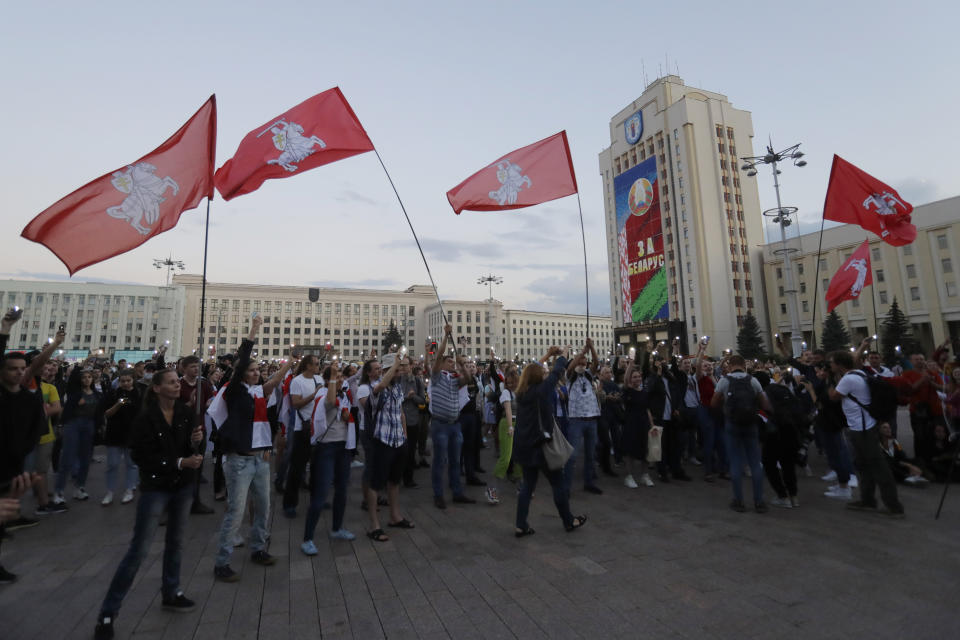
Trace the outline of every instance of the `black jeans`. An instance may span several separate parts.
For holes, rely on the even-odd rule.
[[[796,439],[782,433],[767,434],[762,444],[762,463],[766,477],[779,498],[797,497],[796,454],[798,446]],[[776,467],[779,462],[780,468]]]
[[[684,472],[680,462],[681,458],[680,431],[677,421],[673,420],[667,420],[654,423],[663,427],[663,432],[661,437],[662,453],[662,459],[657,465],[658,472],[661,476],[665,476],[668,472],[676,476],[683,475]]]
[[[298,504],[300,488],[304,472],[311,455],[310,432],[306,428],[294,432],[288,446],[292,445],[290,462],[284,488],[283,503],[283,509],[296,508]]]
[[[860,473],[858,480],[861,501],[867,504],[876,504],[875,492],[878,485],[883,503],[893,512],[903,512],[903,507],[899,500],[895,481],[888,465],[880,448],[879,429],[875,427],[865,431],[849,430],[850,441],[856,454],[856,464]]]
[[[403,473],[403,485],[409,485],[414,483],[414,472],[418,466],[416,458],[417,456],[417,447],[412,445],[419,440],[423,426],[422,422],[417,424],[407,424],[407,439],[411,446],[406,447],[405,452],[406,460]]]
[[[602,470],[608,474],[614,473],[611,466],[610,452],[613,442],[613,434],[614,426],[609,418],[601,416],[598,422],[598,445],[596,453],[597,460]]]
[[[461,426],[463,441],[461,453],[461,466],[468,480],[474,479],[476,475],[476,470],[479,465],[479,454],[482,435],[478,413],[471,411],[465,411],[460,414],[459,422]]]
[[[563,479],[563,469],[550,470],[545,463],[538,466],[524,466],[522,484],[517,501],[516,524],[517,529],[525,530],[529,527],[528,520],[530,502],[537,483],[538,477],[541,472],[546,476],[552,488],[554,502],[564,527],[570,527],[573,523],[573,517],[569,505],[569,493],[566,489]]]

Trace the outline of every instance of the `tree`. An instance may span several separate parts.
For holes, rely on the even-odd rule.
[[[823,324],[821,339],[822,348],[829,353],[836,350],[849,349],[851,339],[849,333],[844,325],[842,320],[834,308],[827,316]]]
[[[764,342],[758,322],[751,312],[748,312],[744,318],[740,329],[737,336],[737,350],[739,354],[746,359],[765,359],[766,355]]]
[[[907,318],[900,309],[895,296],[887,313],[881,324],[881,343],[883,360],[890,366],[895,365],[902,355],[908,355],[917,349],[917,345],[912,333],[912,328]],[[901,349],[900,354],[895,350],[898,345]]]
[[[391,321],[388,330],[383,335],[381,343],[381,348],[384,353],[388,352],[390,348],[395,345],[399,347],[404,344],[404,340],[402,337],[393,321]]]

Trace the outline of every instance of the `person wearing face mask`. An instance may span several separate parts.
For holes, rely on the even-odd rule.
[[[598,360],[592,339],[587,338],[583,350],[573,358],[567,368],[568,390],[569,442],[574,448],[574,452],[564,469],[564,478],[565,488],[569,492],[573,479],[577,458],[583,450],[583,476],[584,490],[598,495],[604,492],[596,485],[595,452],[598,437],[597,424],[601,412],[596,387],[596,379]],[[591,357],[589,364],[587,358],[588,352]]]

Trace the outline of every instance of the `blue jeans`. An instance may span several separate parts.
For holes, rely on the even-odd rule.
[[[845,484],[849,481],[853,468],[849,450],[842,430],[832,431],[825,429],[819,429],[824,449],[827,456],[829,467],[837,473],[837,479],[839,484]]]
[[[551,470],[544,464],[540,466],[523,466],[523,479],[517,501],[517,508],[515,525],[517,529],[524,530],[529,527],[528,520],[529,506],[537,483],[538,477],[541,472],[547,477],[552,489],[554,502],[564,527],[570,527],[573,523],[573,517],[569,505],[569,493],[564,484],[563,470]]]
[[[435,417],[431,421],[430,429],[433,446],[433,459],[431,467],[431,475],[434,497],[442,497],[444,493],[443,480],[444,470],[448,472],[450,487],[455,497],[463,494],[460,478],[460,460],[463,438],[459,422],[445,422]]]
[[[144,491],[138,500],[133,536],[128,550],[115,572],[100,610],[101,615],[115,617],[120,608],[123,599],[131,587],[141,563],[147,555],[162,514],[166,511],[167,515],[162,571],[162,594],[164,598],[174,598],[179,590],[181,554],[185,526],[193,497],[193,484],[188,484],[174,491]]]
[[[124,489],[131,490],[136,488],[139,475],[139,470],[137,465],[133,461],[130,454],[130,449],[126,447],[116,446],[107,446],[107,455],[106,483],[108,491],[114,492],[120,490],[117,486],[117,470],[121,462],[125,463],[126,473],[126,480]]]
[[[722,473],[727,471],[727,459],[724,435],[724,424],[722,418],[711,414],[705,407],[701,407],[702,414],[700,422],[701,432],[703,443],[703,450],[705,473],[710,474]]]
[[[251,456],[241,456],[237,454],[228,454],[224,467],[227,489],[227,507],[219,534],[218,550],[215,561],[215,568],[228,565],[234,546],[234,542],[241,524],[249,492],[252,498],[253,520],[250,538],[250,548],[253,553],[266,549],[267,519],[270,507],[270,470],[269,463],[263,459],[261,452]]]
[[[758,504],[763,502],[763,494],[764,476],[762,467],[758,434],[756,426],[747,427],[735,426],[727,422],[725,426],[725,438],[727,453],[729,458],[731,481],[734,497],[738,501],[743,501],[742,481],[743,469],[745,463],[750,467],[754,502]]]
[[[574,450],[563,471],[564,485],[568,492],[571,487],[577,459],[581,450],[581,444],[584,452],[583,482],[585,487],[594,485],[596,481],[595,458],[595,452],[598,436],[596,418],[575,418],[571,417],[568,421],[568,431],[567,438]]]
[[[77,487],[84,487],[86,482],[93,448],[94,422],[92,418],[73,418],[63,426],[62,446],[60,463],[55,485],[55,492],[63,493],[68,478],[76,467],[76,476],[75,481]]]
[[[345,448],[346,442],[319,443],[315,446],[311,459],[312,479],[311,498],[305,524],[304,541],[308,541],[313,539],[323,506],[326,502],[328,489],[333,483],[334,489],[334,497],[332,505],[332,514],[331,531],[337,531],[342,528],[345,509],[351,462],[351,452]]]

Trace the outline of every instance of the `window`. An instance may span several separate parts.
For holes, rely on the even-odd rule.
[[[912,256],[913,254],[911,245],[906,245],[902,247],[904,256]]]
[[[877,282],[885,282],[885,278],[883,269],[878,269],[877,271],[876,269],[876,274]]]
[[[914,264],[906,264],[906,270],[907,276],[910,280],[916,278],[916,270]]]
[[[860,302],[859,297],[851,300],[852,307],[857,308],[861,307],[860,306]]]
[[[802,301],[802,311],[805,312],[809,312],[809,305],[808,301]]]
[[[952,273],[952,262],[951,258],[943,258],[941,262],[943,273]]]
[[[910,295],[912,301],[917,301],[921,300],[919,287],[910,287]]]
[[[803,275],[804,273],[804,267],[802,263],[798,263],[797,266],[797,270],[799,275]]]
[[[783,275],[781,267],[777,267],[776,270],[776,278],[778,279],[782,279]]]
[[[786,308],[786,304],[781,303],[780,306],[780,310],[781,314],[786,314],[787,312]]]
[[[801,294],[806,293],[806,286],[805,282],[801,282],[800,285],[800,292]]]
[[[888,300],[887,292],[885,291],[880,291],[879,294],[879,299],[881,304],[887,304]]]
[[[943,250],[948,249],[948,240],[946,234],[942,234],[937,236],[938,249]]]
[[[778,286],[778,295],[781,297],[785,296],[784,295],[784,287],[782,286]]]
[[[871,249],[872,258],[875,262],[881,260],[881,251],[879,247],[875,247]]]
[[[957,297],[957,285],[953,282],[946,282],[946,292],[948,297]]]
[[[822,258],[819,261],[819,269],[824,272],[827,268],[827,260]]]

